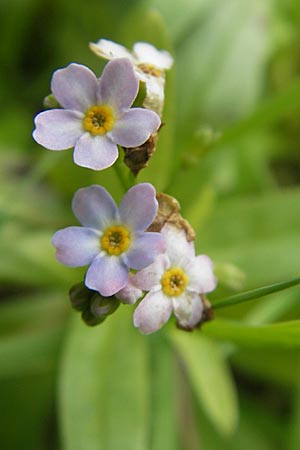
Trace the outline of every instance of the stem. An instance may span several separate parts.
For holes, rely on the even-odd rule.
[[[113,166],[116,172],[118,178],[123,187],[125,192],[134,185],[135,185],[136,181],[136,176],[128,169],[127,173],[123,170],[128,168],[123,164],[121,160],[121,155],[117,160]]]
[[[295,279],[266,286],[249,291],[248,291],[232,296],[226,298],[215,302],[212,306],[214,310],[230,306],[259,298],[294,286],[300,284],[300,278],[295,278]]]
[[[118,160],[113,166],[117,175],[118,178],[125,192],[128,190],[128,185],[127,181],[124,176],[124,174],[118,162]]]

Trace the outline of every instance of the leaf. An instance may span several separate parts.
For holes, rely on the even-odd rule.
[[[271,294],[300,284],[300,278],[296,278],[291,280],[278,283],[272,285],[266,286],[249,291],[240,293],[220,300],[215,301],[213,304],[213,310],[218,309],[234,305],[251,300],[257,299],[261,297],[266,296]]]
[[[56,365],[59,347],[62,337],[62,327],[56,327],[54,329],[29,333],[19,333],[13,336],[1,339],[0,348],[0,378],[9,378],[35,374],[42,374],[54,371]]]
[[[266,348],[289,349],[300,349],[300,321],[296,320],[287,322],[278,323],[270,325],[254,326],[246,325],[240,322],[226,320],[216,319],[203,325],[203,333],[208,336],[224,341],[228,341],[241,347],[250,348]]]
[[[221,202],[215,209],[209,220],[200,230],[204,237],[201,243],[201,253],[208,253],[216,262],[229,261],[239,267],[247,276],[244,287],[247,289],[299,276],[300,255],[298,250],[300,243],[299,229],[300,225],[300,212],[299,208],[300,192],[298,188],[290,189],[279,192],[271,192],[256,196],[246,196]]]
[[[148,389],[147,359],[148,355],[146,340],[131,326],[131,310],[123,307],[110,317],[100,326],[93,328],[86,327],[78,317],[72,321],[66,345],[61,373],[59,390],[60,398],[60,414],[63,444],[65,450],[143,450],[147,449]]]
[[[82,276],[83,269],[73,269],[67,268],[58,263],[55,257],[55,252],[51,243],[52,232],[46,231],[33,231],[24,230],[16,224],[8,223],[1,230],[0,249],[2,257],[0,263],[0,280],[7,282],[20,283],[25,285],[52,286],[56,283],[56,286],[68,287],[78,281]]]
[[[198,332],[190,333],[186,333],[175,331],[170,334],[171,341],[185,364],[192,385],[199,401],[208,416],[220,432],[224,434],[232,434],[237,425],[238,411],[237,400],[233,382],[230,374],[229,369],[219,348],[215,343]]]
[[[151,412],[152,416],[151,425],[151,450],[177,450],[177,444],[176,421],[175,413],[176,409],[175,402],[175,393],[176,389],[174,372],[176,368],[174,361],[174,356],[172,350],[164,338],[162,333],[158,333],[148,337],[151,347],[151,373],[152,405]]]

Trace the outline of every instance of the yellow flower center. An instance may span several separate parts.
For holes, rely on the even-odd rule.
[[[102,236],[100,241],[102,249],[106,251],[110,255],[119,255],[124,252],[128,249],[131,243],[131,238],[130,231],[123,226],[117,225],[107,228]]]
[[[188,282],[188,278],[184,271],[181,268],[175,267],[169,269],[165,271],[161,279],[161,283],[163,291],[166,295],[171,296],[177,296],[181,295],[184,291]]]
[[[85,130],[89,132],[93,135],[104,135],[106,132],[111,130],[114,126],[115,120],[112,108],[103,104],[102,106],[93,106],[88,109],[85,116],[83,120],[83,126]]]
[[[142,63],[141,62],[138,66],[142,72],[159,78],[159,77],[163,76],[164,71],[156,67],[152,64]]]

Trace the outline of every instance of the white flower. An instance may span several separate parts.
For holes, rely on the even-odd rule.
[[[189,329],[194,328],[201,320],[203,309],[203,305],[199,294],[210,292],[216,288],[216,279],[213,273],[213,266],[209,257],[205,255],[195,256],[195,250],[192,242],[187,242],[185,232],[167,224],[162,231],[166,240],[167,251],[164,255],[160,255],[150,266],[138,272],[134,277],[134,285],[145,291],[149,291],[136,309],[134,315],[134,325],[144,334],[150,334],[161,328],[169,319],[173,310],[180,326]]]
[[[96,43],[90,43],[91,50],[97,55],[105,59],[123,58],[126,57],[132,62],[139,80],[146,84],[146,97],[143,106],[148,109],[155,110],[161,117],[163,108],[164,100],[165,71],[171,68],[173,63],[173,59],[169,52],[162,50],[158,50],[150,44],[145,42],[139,42],[135,43],[131,52],[121,45],[109,40],[101,39]]]

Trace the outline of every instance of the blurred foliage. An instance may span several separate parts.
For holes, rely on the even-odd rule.
[[[49,94],[50,73],[72,61],[86,64],[99,74],[104,64],[89,51],[87,43],[105,36],[130,47],[137,40],[146,40],[173,53],[176,66],[167,76],[166,106],[157,150],[148,168],[138,176],[179,199],[184,215],[196,229],[198,250],[209,254],[215,261],[220,282],[217,291],[210,296],[212,302],[227,295],[299,276],[300,249],[300,82],[300,10],[298,0],[128,0],[73,2],[66,0],[2,0],[0,4],[0,58],[2,62],[0,77],[1,114],[0,127],[0,282],[0,377],[1,383],[0,448],[4,450],[241,450],[299,450],[300,384],[300,291],[297,287],[268,297],[217,311],[215,320],[192,334],[176,330],[172,323],[153,336],[143,337],[132,326],[132,308],[123,306],[101,326],[90,330],[70,308],[67,292],[70,286],[83,278],[83,269],[67,269],[56,262],[50,240],[54,230],[75,223],[69,203],[76,189],[96,182],[105,186],[118,201],[122,195],[122,186],[112,168],[100,173],[72,165],[72,152],[47,152],[31,139],[32,117],[42,109],[42,99]]]

